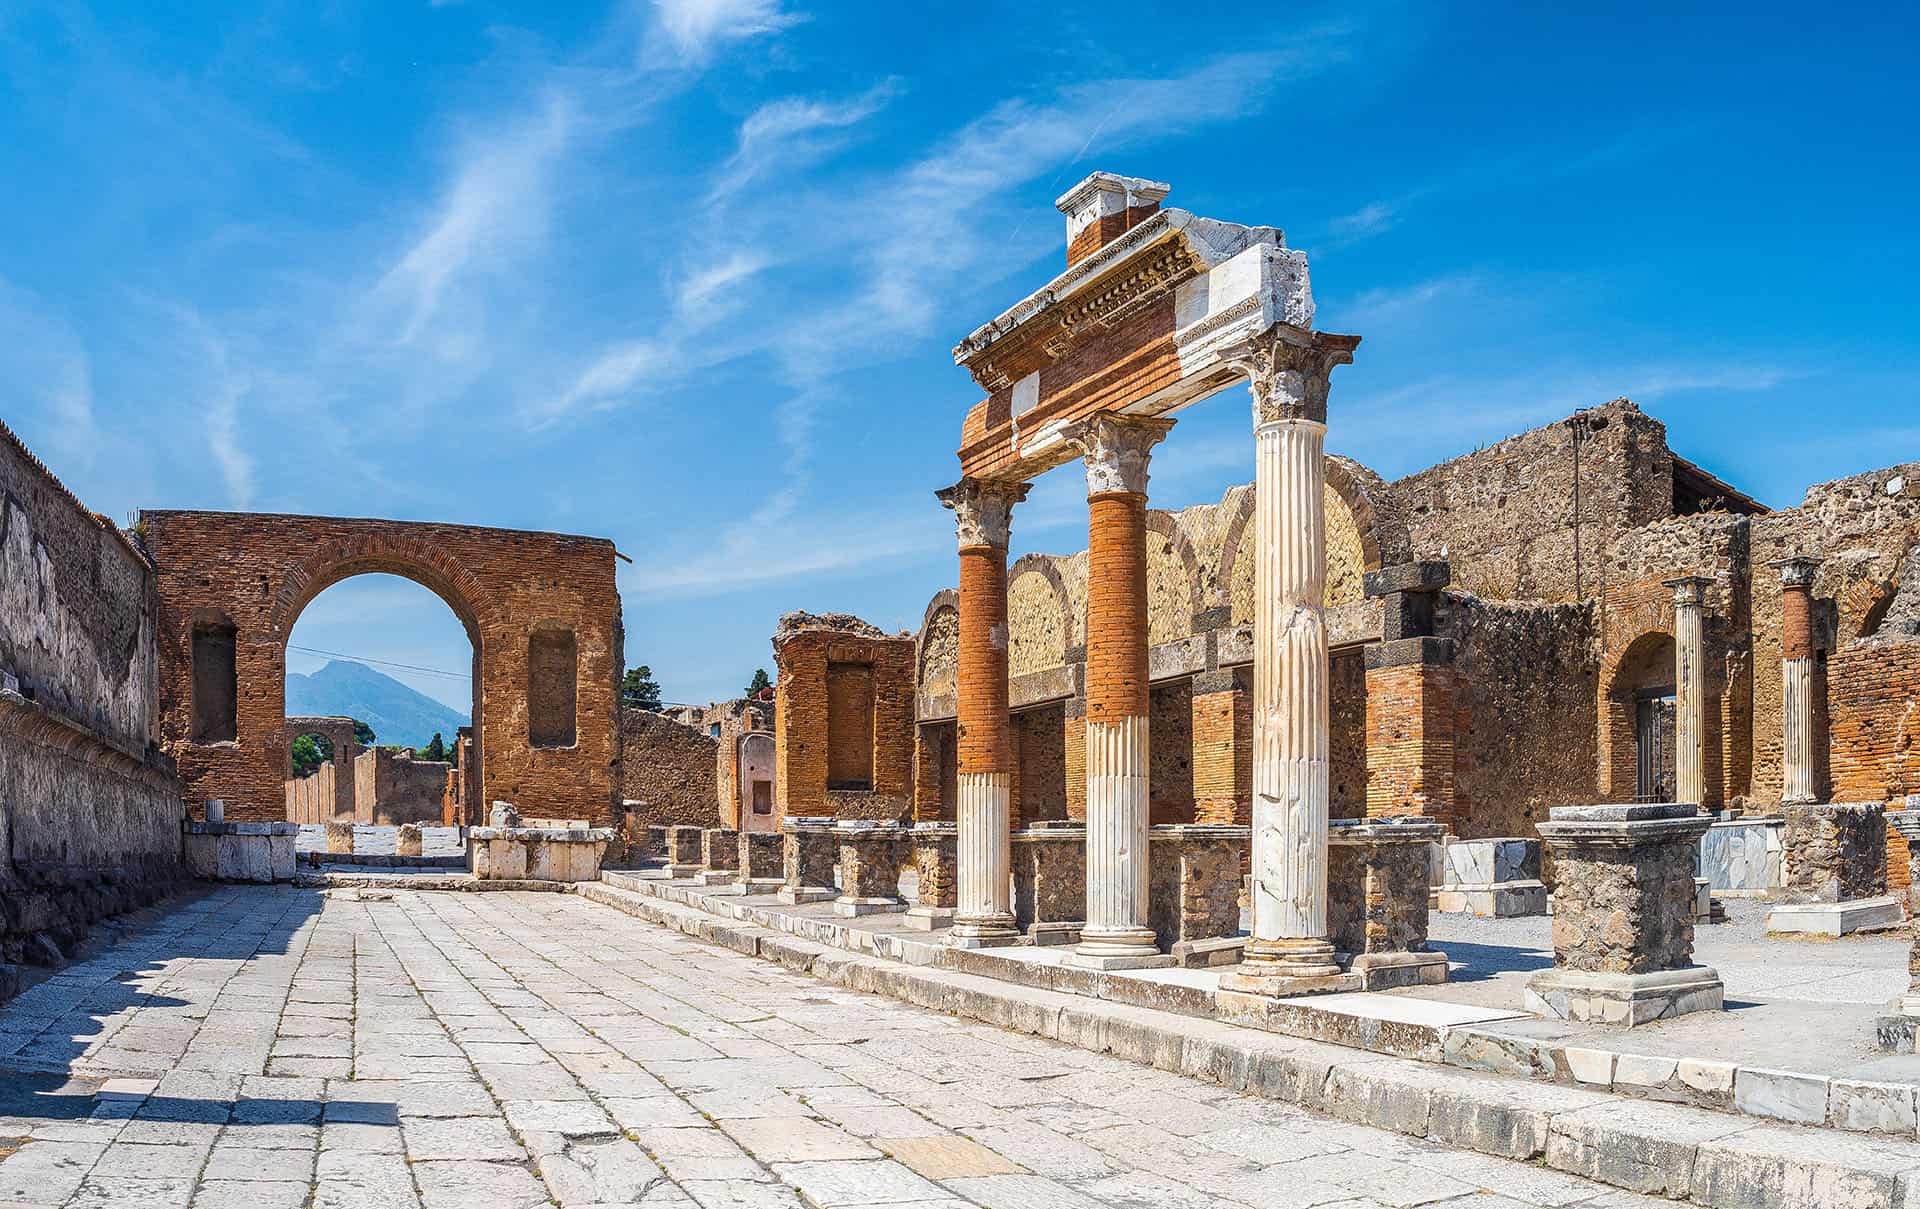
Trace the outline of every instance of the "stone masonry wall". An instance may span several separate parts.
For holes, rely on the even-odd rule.
[[[50,964],[97,920],[150,902],[180,876],[182,805],[172,763],[154,744],[158,678],[153,571],[141,551],[108,522],[87,509],[0,423],[0,1000],[12,994],[18,961]]]
[[[914,686],[917,644],[911,635],[888,635],[863,621],[843,614],[791,613],[783,616],[773,644],[779,671],[775,711],[776,775],[776,813],[781,816],[836,816],[842,818],[901,819],[911,815],[914,771]],[[866,664],[872,667],[872,788],[868,790],[834,789],[829,786],[829,702],[827,669],[830,664]]]
[[[224,797],[231,819],[276,819],[283,811],[285,642],[306,603],[330,585],[353,575],[380,571],[411,578],[439,595],[463,622],[477,651],[477,800],[508,799],[529,817],[573,817],[607,825],[615,804],[617,683],[622,669],[622,625],[612,542],[597,538],[444,524],[239,513],[160,511],[141,513],[144,541],[158,569],[161,728],[164,744],[179,762],[189,798]],[[236,636],[236,738],[225,743],[193,740],[193,627],[214,620],[233,625]],[[571,629],[576,662],[573,742],[540,746],[530,731],[530,652],[536,632],[547,637]]]
[[[720,745],[706,730],[648,711],[625,707],[622,720],[621,793],[623,800],[645,804],[628,810],[628,827],[685,825],[711,828],[723,826],[716,789],[716,759]]]
[[[354,796],[355,816],[359,822],[380,825],[415,823],[438,824],[442,818],[445,787],[451,763],[414,760],[411,750],[378,747],[361,753],[354,761]]]
[[[1549,605],[1499,604],[1449,590],[1436,611],[1436,632],[1453,640],[1456,713],[1453,826],[1462,838],[1532,835],[1551,807],[1592,802],[1596,791],[1596,638],[1592,603]]]

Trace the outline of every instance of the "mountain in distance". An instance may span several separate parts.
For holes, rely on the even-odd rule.
[[[286,676],[286,716],[347,716],[365,723],[373,729],[378,744],[424,748],[436,731],[450,747],[459,727],[470,724],[467,715],[423,694],[405,684],[366,665],[334,659],[312,674],[290,673]]]

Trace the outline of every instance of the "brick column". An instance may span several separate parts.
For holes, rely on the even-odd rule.
[[[1017,936],[1010,904],[1010,866],[1009,837],[1011,749],[1008,709],[1006,549],[1010,534],[1010,508],[1027,494],[1028,485],[968,478],[936,494],[943,505],[955,511],[960,555],[957,690],[958,898],[950,942],[966,948],[1012,943]]]
[[[1782,804],[1798,805],[1817,801],[1814,784],[1814,727],[1815,665],[1812,626],[1812,585],[1820,560],[1806,557],[1792,557],[1771,563],[1780,571],[1782,589],[1781,610],[1781,642],[1783,699]]]
[[[1328,936],[1327,875],[1329,832],[1329,658],[1324,615],[1326,403],[1332,367],[1349,362],[1357,339],[1278,326],[1223,353],[1250,376],[1256,442],[1252,929],[1240,973],[1222,977],[1222,990],[1273,995],[1357,989],[1359,978],[1342,972]]]
[[[1451,577],[1445,562],[1415,562],[1366,573],[1366,594],[1382,599],[1383,641],[1365,647],[1367,817],[1425,816],[1447,826],[1454,822],[1455,684],[1451,640],[1434,636],[1434,602]]]
[[[1198,674],[1193,681],[1192,714],[1192,773],[1196,824],[1248,826],[1251,816],[1251,775],[1252,700],[1249,688],[1230,668]]]
[[[1062,438],[1084,455],[1089,499],[1085,761],[1086,795],[1086,915],[1074,963],[1106,969],[1168,964],[1148,923],[1149,723],[1146,491],[1150,450],[1172,426],[1172,420],[1102,414],[1065,427]]]
[[[1675,746],[1676,801],[1701,809],[1706,801],[1706,729],[1704,620],[1703,616],[1704,590],[1714,581],[1704,576],[1686,576],[1663,582],[1674,590],[1676,667]]]

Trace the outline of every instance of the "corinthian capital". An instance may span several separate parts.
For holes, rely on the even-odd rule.
[[[944,506],[955,511],[958,544],[961,549],[985,546],[1006,548],[1010,537],[1010,517],[1012,505],[1024,499],[1030,488],[1029,483],[982,479],[968,477],[947,488],[936,491],[936,496]]]
[[[1089,496],[1112,493],[1146,494],[1150,448],[1164,437],[1174,424],[1172,419],[1103,413],[1062,427],[1061,436],[1069,446],[1081,452],[1086,466]]]
[[[1255,427],[1280,420],[1303,419],[1325,424],[1331,371],[1335,366],[1350,363],[1360,338],[1305,330],[1285,324],[1276,324],[1261,333],[1222,350],[1220,356],[1247,374],[1253,399],[1253,416]]]

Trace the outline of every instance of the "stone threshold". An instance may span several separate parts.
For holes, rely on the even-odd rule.
[[[1685,1105],[1654,1102],[1568,1086],[1520,1081],[1172,1012],[1002,981],[952,968],[907,963],[798,937],[782,929],[732,921],[681,902],[604,882],[578,884],[574,891],[593,902],[848,989],[876,994],[1192,1077],[1247,1094],[1286,1101],[1335,1117],[1494,1156],[1532,1162],[1635,1192],[1717,1206],[1845,1204],[1860,1209],[1920,1205],[1920,1150],[1906,1139],[1871,1138],[1832,1129],[1798,1128]]]
[[[1062,950],[1023,946],[967,950],[945,945],[937,933],[885,931],[864,922],[806,915],[766,898],[721,897],[699,887],[640,873],[606,871],[601,885],[844,950],[916,967],[944,969],[1075,997],[1164,1012],[1472,1072],[1529,1081],[1533,1090],[1552,1087],[1912,1141],[1920,1137],[1920,1085],[1902,1081],[1871,1081],[1744,1065],[1723,1060],[1652,1056],[1531,1036],[1504,1026],[1531,1021],[1530,1013],[1417,998],[1410,994],[1350,993],[1279,1000],[1218,990],[1221,968],[1100,972],[1066,966]],[[581,892],[593,897],[594,883],[583,883]]]

